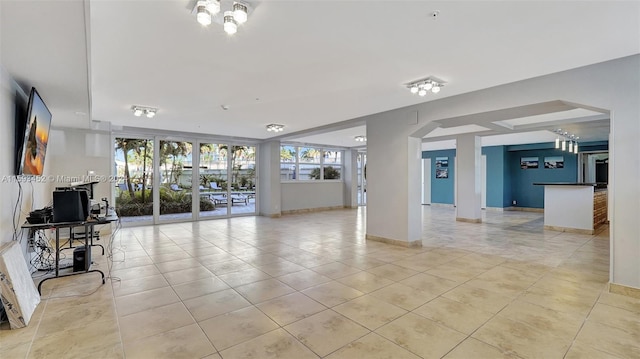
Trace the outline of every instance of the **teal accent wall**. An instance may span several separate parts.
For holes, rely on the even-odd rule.
[[[486,203],[487,207],[493,207],[502,208],[511,206],[511,178],[508,170],[509,166],[509,154],[505,146],[490,146],[482,148],[482,155],[486,155],[487,160],[486,171],[487,178],[486,179],[487,188],[486,193]]]
[[[578,177],[577,170],[577,159],[578,155],[555,149],[555,144],[552,142],[532,144],[504,146],[490,146],[482,148],[482,154],[487,156],[487,186],[486,201],[487,207],[495,207],[500,208],[511,207],[544,208],[544,186],[533,186],[534,182],[576,182]],[[432,163],[431,174],[431,180],[432,186],[431,199],[433,203],[454,204],[454,158],[457,152],[453,150],[426,151],[422,152],[422,158],[430,158]],[[435,179],[435,157],[449,157],[449,179]],[[603,140],[598,142],[588,142],[580,144],[579,151],[608,151],[608,142]],[[563,156],[564,160],[564,167],[556,169],[544,168],[544,157]],[[536,169],[521,169],[520,162],[522,157],[537,157],[540,166]],[[512,204],[515,199],[516,205]]]
[[[454,165],[454,158],[456,154],[456,150],[441,150],[437,151],[423,151],[422,158],[431,158],[431,202],[433,203],[454,204],[454,178],[455,174]],[[449,168],[448,178],[436,178],[436,157],[448,157],[448,170]]]
[[[544,186],[536,185],[532,183],[541,182],[577,182],[577,154],[570,153],[554,148],[554,144],[551,144],[552,149],[541,149],[517,151],[511,151],[511,147],[509,147],[509,171],[512,183],[511,198],[517,202],[513,207],[544,208]],[[564,168],[544,168],[544,161],[545,157],[556,157],[560,156],[564,158]],[[520,163],[523,157],[538,157],[538,168],[521,169]]]

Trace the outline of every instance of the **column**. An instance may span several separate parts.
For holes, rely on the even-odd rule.
[[[456,220],[466,222],[481,223],[481,180],[480,176],[481,172],[480,166],[481,160],[481,142],[480,137],[470,134],[457,136],[456,159],[457,170],[455,174],[456,178],[457,197]]]

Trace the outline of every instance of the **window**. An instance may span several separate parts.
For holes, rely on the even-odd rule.
[[[342,164],[342,151],[334,149],[325,149],[316,147],[304,146],[282,145],[280,150],[281,164],[281,180],[286,181],[301,180],[305,181],[312,180],[340,180],[343,171]]]

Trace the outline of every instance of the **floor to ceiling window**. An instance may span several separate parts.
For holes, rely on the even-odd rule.
[[[158,173],[160,185],[159,190],[159,219],[162,221],[170,221],[180,219],[192,219],[193,189],[193,169],[191,163],[192,147],[192,143],[183,141],[167,141],[161,140],[159,143],[159,171]],[[213,204],[205,198],[200,202],[200,209],[205,210],[213,208]]]
[[[123,222],[135,222],[140,223],[153,221],[153,201],[154,165],[153,161],[154,143],[153,139],[135,138],[116,138],[114,143],[115,155],[115,170],[118,180],[115,186],[115,210]]]
[[[115,170],[119,179],[115,191],[116,209],[123,222],[133,222],[140,224],[247,215],[256,214],[257,181],[256,170],[256,146],[193,140],[176,141],[157,138],[149,139],[123,137],[115,137]]]

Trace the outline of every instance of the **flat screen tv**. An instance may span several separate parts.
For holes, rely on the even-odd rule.
[[[43,174],[46,151],[48,142],[52,115],[35,88],[31,88],[27,109],[27,116],[23,118],[24,124],[17,124],[17,129],[22,130],[22,142],[17,155],[17,175],[38,176]]]

